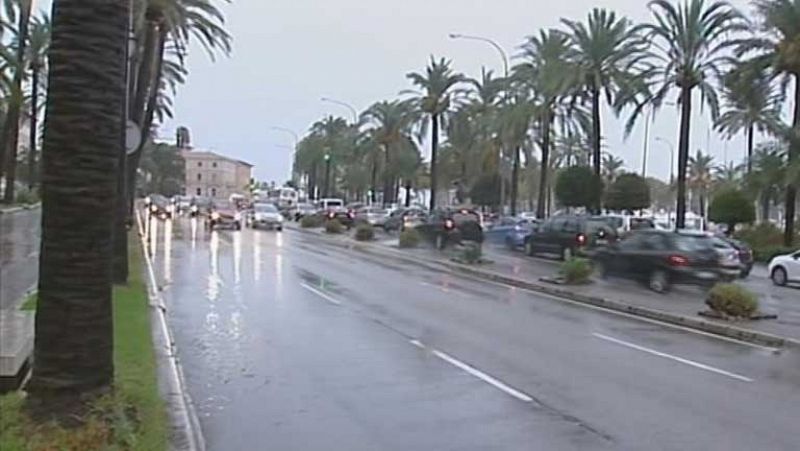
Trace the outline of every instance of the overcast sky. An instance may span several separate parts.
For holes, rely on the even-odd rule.
[[[455,70],[477,78],[483,65],[501,74],[502,66],[498,52],[481,42],[448,39],[448,33],[474,34],[494,38],[512,57],[525,38],[543,28],[560,26],[560,18],[583,19],[593,7],[606,7],[639,22],[650,19],[645,0],[406,0],[402,1],[326,0],[235,0],[230,4],[219,1],[235,43],[232,56],[212,62],[196,47],[189,55],[189,78],[175,99],[175,119],[164,124],[158,134],[170,139],[178,125],[190,127],[193,145],[253,162],[257,179],[283,181],[289,176],[291,160],[291,135],[271,130],[271,126],[287,127],[303,136],[310,124],[328,114],[351,117],[346,108],[319,101],[323,95],[349,102],[361,111],[375,101],[396,98],[401,90],[412,88],[405,74],[423,69],[431,55],[452,59]],[[605,110],[602,136],[609,151],[624,158],[627,168],[641,171],[644,134],[642,121],[627,140],[623,140],[623,121]],[[665,179],[669,177],[669,146],[653,138],[662,137],[677,146],[678,115],[674,107],[664,107],[651,128],[651,152],[647,172]],[[718,159],[740,160],[744,153],[744,141],[740,136],[728,143],[712,132],[710,138],[711,153]],[[707,145],[708,133],[707,111],[696,109],[692,126],[692,152]],[[735,0],[731,3],[747,10],[748,1]]]

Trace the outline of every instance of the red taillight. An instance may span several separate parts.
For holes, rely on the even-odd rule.
[[[351,210],[347,212],[347,215],[349,219],[353,219],[354,215],[353,211]]]
[[[681,255],[670,255],[668,258],[668,263],[672,266],[687,266],[689,263],[689,259]]]
[[[582,233],[580,234],[578,234],[576,238],[577,243],[582,246],[582,245],[586,244],[586,235]]]
[[[445,229],[453,229],[454,227],[454,222],[450,219],[446,219],[444,225]]]

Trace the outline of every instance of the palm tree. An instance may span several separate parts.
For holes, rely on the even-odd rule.
[[[607,152],[603,154],[602,165],[603,173],[602,171],[602,176],[605,182],[606,186],[609,186],[616,178],[620,173],[624,166],[624,160]]]
[[[747,62],[759,69],[767,70],[775,78],[782,78],[782,87],[790,79],[794,80],[795,92],[792,129],[785,132],[789,146],[787,163],[791,167],[796,160],[800,160],[800,46],[796,43],[800,42],[800,0],[754,0],[755,12],[759,19],[759,35],[738,41],[736,54],[740,57],[755,53],[755,56]],[[788,183],[786,187],[785,200],[785,219],[784,242],[785,246],[791,246],[794,240],[797,183]]]
[[[371,134],[374,140],[383,151],[384,159],[384,176],[383,199],[384,204],[394,203],[394,181],[399,174],[394,164],[393,155],[411,139],[412,129],[418,118],[413,101],[379,101],[370,107],[361,115],[361,122],[372,127]],[[377,171],[377,161],[373,160],[373,171]]]
[[[525,61],[514,67],[513,79],[520,87],[526,89],[531,96],[530,102],[535,102],[538,120],[541,152],[537,215],[540,219],[545,217],[548,188],[549,157],[552,137],[552,126],[560,102],[574,92],[574,88],[577,84],[575,79],[576,69],[571,61],[573,51],[570,46],[568,36],[560,31],[552,29],[547,31],[542,30],[538,36],[530,36],[522,46],[521,56]]]
[[[694,156],[690,156],[688,160],[688,185],[698,197],[700,216],[706,217],[706,199],[712,183],[712,171],[714,158],[712,156],[705,154],[698,150]]]
[[[649,56],[654,65],[647,73],[656,82],[655,89],[649,99],[654,107],[662,105],[666,96],[675,86],[680,90],[679,101],[681,113],[678,153],[678,181],[676,227],[683,228],[685,224],[687,167],[689,155],[692,97],[695,90],[699,90],[702,99],[708,106],[714,120],[718,115],[718,103],[716,89],[712,83],[713,78],[721,76],[726,59],[725,52],[730,34],[747,30],[747,23],[740,13],[725,1],[685,0],[678,6],[667,0],[651,0],[649,5],[653,15],[654,23],[641,26],[647,41],[651,43]],[[641,104],[635,113],[640,113],[643,109]]]
[[[781,121],[781,115],[780,95],[776,91],[766,73],[750,66],[740,64],[725,76],[722,91],[725,102],[724,110],[716,123],[717,129],[726,134],[729,139],[738,132],[745,131],[747,143],[747,172],[751,172],[754,144],[754,132],[772,132],[779,129]]]
[[[454,73],[450,67],[451,62],[443,58],[437,61],[432,56],[424,74],[412,72],[407,74],[407,78],[422,91],[417,96],[418,107],[423,113],[427,114],[431,125],[431,158],[430,163],[431,195],[429,208],[433,210],[436,205],[437,179],[437,156],[440,122],[451,106],[451,96],[453,88],[466,79],[460,74]]]
[[[762,144],[755,152],[753,159],[753,170],[745,177],[745,185],[753,195],[759,199],[760,207],[760,217],[762,222],[768,222],[770,215],[770,206],[785,186],[786,164],[784,157],[786,146],[775,142]]]
[[[519,175],[522,149],[529,137],[529,130],[532,122],[538,111],[534,103],[527,100],[523,95],[517,94],[504,105],[500,109],[497,117],[501,139],[513,152],[512,165],[510,201],[511,215],[516,215],[519,183]]]
[[[35,182],[35,176],[36,150],[38,142],[38,131],[37,122],[39,111],[39,91],[42,71],[46,70],[47,54],[50,42],[51,25],[48,16],[33,19],[30,29],[30,42],[27,50],[26,61],[30,68],[31,74],[31,96],[30,119],[30,136],[28,156],[28,189],[33,190]]]
[[[588,14],[586,23],[562,19],[563,23],[569,28],[571,42],[574,48],[574,58],[580,71],[580,76],[591,102],[592,128],[590,135],[593,155],[594,172],[599,176],[601,172],[601,146],[602,134],[600,104],[604,96],[608,105],[615,105],[620,99],[617,94],[621,91],[630,91],[638,80],[633,70],[641,57],[643,44],[637,30],[627,18],[617,17],[615,13],[604,9],[596,8]]]
[[[53,41],[49,53],[50,71],[43,153],[42,190],[42,235],[33,373],[28,389],[32,406],[47,408],[46,400],[59,396],[61,406],[76,406],[63,398],[85,402],[86,396],[110,385],[113,377],[113,333],[111,299],[112,228],[118,158],[123,149],[120,137],[124,129],[120,116],[124,103],[124,54],[127,43],[128,10],[126,1],[88,0],[55,0],[53,7]]]
[[[6,176],[6,187],[3,196],[3,202],[12,203],[14,199],[18,136],[20,114],[23,103],[22,85],[25,71],[24,65],[32,4],[32,0],[20,0],[18,6],[18,23],[16,33],[16,52],[14,56],[15,63],[11,85],[11,92],[16,95],[10,99],[0,133],[0,178],[4,173]],[[9,12],[14,8],[7,7]]]

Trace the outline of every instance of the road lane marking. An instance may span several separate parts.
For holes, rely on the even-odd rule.
[[[675,361],[697,368],[725,376],[745,382],[753,382],[753,379],[694,361],[658,351],[642,346],[602,334],[598,333],[591,334],[598,338],[617,344],[657,356]]]
[[[325,300],[335,305],[341,305],[341,302],[331,297],[325,293],[305,283],[301,283],[300,286],[323,298]]]
[[[434,355],[444,361],[460,369],[473,376],[478,378],[513,397],[524,402],[532,402],[533,398],[524,393],[509,386],[497,379],[459,360],[446,353],[433,348],[428,348],[418,340],[414,339],[409,342],[420,349],[428,349]]]

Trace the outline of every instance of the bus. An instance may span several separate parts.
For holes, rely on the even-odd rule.
[[[289,187],[281,187],[279,188],[271,189],[267,191],[266,199],[261,199],[268,203],[272,203],[280,209],[287,209],[296,205],[298,201],[298,193],[296,189]]]

